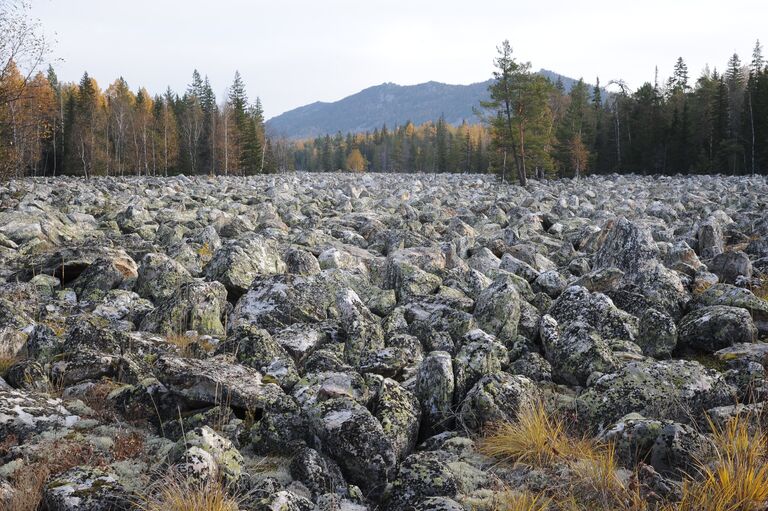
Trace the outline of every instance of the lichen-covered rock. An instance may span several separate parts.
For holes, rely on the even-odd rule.
[[[416,387],[416,394],[422,408],[422,429],[427,436],[446,430],[451,426],[452,418],[451,410],[454,398],[455,384],[454,374],[451,356],[448,352],[436,351],[428,354],[423,360],[417,376]]]
[[[428,272],[404,258],[401,258],[400,254],[396,253],[388,258],[384,276],[384,289],[394,289],[399,303],[406,302],[415,297],[429,295],[433,294],[438,289],[442,282],[439,276]]]
[[[654,261],[644,267],[642,271],[632,276],[628,285],[631,289],[635,290],[654,306],[658,310],[666,313],[676,320],[681,316],[690,299],[690,294],[684,285],[678,273]]]
[[[734,345],[720,350],[715,353],[716,357],[725,362],[731,361],[748,362],[754,362],[762,364],[768,359],[768,343],[764,342],[755,343],[735,344]]]
[[[545,357],[552,364],[553,378],[574,385],[584,385],[592,373],[602,373],[611,372],[618,368],[619,362],[612,352],[611,347],[595,328],[588,324],[580,321],[572,322],[562,331],[557,321],[548,314],[541,319],[540,332]]]
[[[78,423],[82,418],[66,409],[61,399],[51,397],[45,394],[11,390],[0,389],[0,438],[8,438],[13,435],[20,441],[37,434],[49,431],[59,431],[63,434]]]
[[[757,297],[750,290],[727,284],[721,284],[717,283],[699,294],[690,302],[690,309],[699,309],[705,307],[718,305],[736,307],[747,310],[750,314],[758,331],[761,336],[768,335],[768,301]]]
[[[131,495],[117,479],[115,475],[99,469],[90,467],[75,467],[62,474],[57,476],[47,483],[43,491],[43,501],[46,508],[51,511],[129,511],[134,508],[135,497]]]
[[[688,275],[692,276],[704,267],[696,253],[685,241],[679,241],[672,246],[670,251],[665,255],[665,264],[672,269]]]
[[[154,371],[157,378],[172,393],[187,401],[191,405],[199,404],[214,405],[225,403],[243,410],[261,410],[284,394],[276,384],[264,382],[261,374],[257,371],[242,365],[236,364],[224,357],[215,357],[203,360],[185,359],[162,355],[155,363]]]
[[[593,328],[604,338],[635,341],[639,327],[637,318],[617,308],[611,299],[601,293],[591,293],[582,287],[572,286],[565,290],[552,305],[548,313],[564,331],[573,322],[583,323]]]
[[[380,322],[362,302],[356,293],[351,290],[344,290],[337,295],[336,305],[341,315],[341,325],[346,335],[344,354],[345,361],[353,366],[359,366],[361,362],[371,356],[376,351],[384,348],[384,337]]]
[[[698,463],[705,462],[712,453],[713,444],[706,436],[691,426],[664,420],[648,419],[638,414],[630,414],[602,433],[601,438],[613,443],[616,448],[616,453],[620,460],[630,468],[641,462],[652,465],[659,473],[680,478],[694,470]]]
[[[707,454],[707,415],[720,426],[732,417],[759,411],[768,395],[765,343],[750,341],[768,336],[768,302],[762,299],[761,277],[768,271],[768,181],[754,176],[588,176],[578,180],[531,180],[526,187],[499,182],[495,175],[283,173],[260,176],[172,176],[16,179],[0,184],[0,372],[0,438],[3,450],[0,484],[25,461],[58,460],[59,453],[106,467],[125,488],[138,493],[170,463],[193,479],[237,478],[231,493],[245,496],[241,509],[334,511],[495,509],[504,490],[551,493],[553,488],[570,488],[582,466],[546,469],[500,465],[478,453],[468,434],[479,434],[491,423],[516,420],[522,407],[539,399],[577,420],[580,429],[613,434],[623,468],[618,474],[651,507],[680,500],[679,477]],[[140,263],[135,284],[130,262],[125,276],[112,264],[125,256]],[[230,453],[236,462],[230,471],[221,453]]]
[[[274,340],[293,357],[297,364],[303,364],[306,360],[313,352],[327,341],[328,337],[328,333],[319,325],[295,324],[275,332],[273,335]]]
[[[82,272],[71,285],[81,300],[91,300],[108,291],[120,287],[131,288],[138,277],[138,265],[126,254],[117,254],[108,258],[98,258]]]
[[[192,277],[186,268],[178,262],[164,254],[158,253],[149,253],[142,258],[138,269],[138,276],[134,290],[141,296],[150,300],[155,303],[168,299],[175,294],[181,285],[191,281]]]
[[[115,289],[107,292],[105,296],[99,301],[93,311],[93,315],[103,318],[115,324],[122,322],[126,324],[136,325],[140,323],[146,315],[154,309],[153,304],[148,300],[141,298],[137,293],[119,289]]]
[[[510,254],[504,254],[501,259],[500,269],[510,272],[518,276],[523,278],[530,283],[532,283],[539,277],[540,272],[527,263],[521,260],[516,258]]]
[[[368,410],[352,399],[341,397],[315,403],[307,411],[308,423],[315,448],[326,454],[338,463],[348,481],[359,486],[365,491],[375,497],[381,495],[394,472],[396,461],[395,452],[381,425]]]
[[[521,298],[513,279],[508,276],[500,276],[478,296],[474,314],[476,320],[479,327],[488,333],[495,336],[504,344],[511,342],[516,337],[520,318]]]
[[[182,439],[178,441],[169,455],[169,462],[174,465],[191,463],[191,458],[195,457],[197,448],[209,455],[214,463],[214,467],[206,467],[204,471],[214,477],[221,476],[229,484],[235,484],[242,474],[244,461],[240,453],[231,441],[221,436],[208,426],[203,426],[190,431],[186,431]],[[187,473],[195,470],[194,467],[189,467],[182,472]],[[190,453],[192,449],[196,450]]]
[[[696,309],[683,318],[679,326],[679,338],[682,345],[701,351],[712,352],[740,343],[747,343],[754,342],[757,338],[757,330],[748,311],[742,308],[726,306],[710,306]]]
[[[645,226],[628,220],[624,216],[615,220],[609,221],[604,228],[609,232],[604,242],[594,257],[594,268],[603,268],[614,267],[626,273],[634,274],[640,272],[643,267],[658,256],[658,251],[649,229]]]
[[[369,403],[372,397],[371,392],[364,378],[352,370],[345,372],[328,372],[308,373],[295,385],[292,391],[295,398],[302,407],[307,408],[317,402],[332,398],[345,397],[352,399],[365,406]]]
[[[115,219],[120,230],[125,233],[134,233],[139,231],[144,225],[151,223],[153,219],[151,214],[142,205],[131,204],[124,210],[117,214]]]
[[[719,221],[714,217],[709,217],[699,226],[698,233],[698,252],[701,257],[707,259],[712,258],[724,252],[724,239],[722,227]]]
[[[513,422],[521,408],[532,405],[538,396],[538,391],[533,381],[523,376],[513,376],[507,373],[496,371],[483,376],[472,388],[467,394],[459,410],[459,418],[463,426],[472,431],[482,431],[484,427],[490,424],[502,422]]]
[[[642,350],[645,355],[656,358],[665,358],[670,356],[676,347],[678,342],[678,329],[674,319],[664,313],[652,308],[647,308],[640,317],[639,326],[639,332],[636,343]]]
[[[548,382],[552,380],[552,366],[540,353],[533,351],[529,351],[522,353],[515,361],[511,363],[508,371],[510,374],[524,376],[536,382]]]
[[[8,368],[5,373],[5,380],[13,387],[17,389],[32,391],[36,390],[43,392],[51,388],[51,383],[45,370],[41,364],[33,360],[21,360],[15,363]]]
[[[228,337],[226,342],[220,345],[216,353],[230,353],[241,363],[257,370],[265,377],[277,382],[283,389],[290,389],[298,381],[299,377],[295,362],[283,347],[275,341],[267,331],[253,326],[240,326]]]
[[[466,509],[454,500],[447,497],[429,497],[422,500],[414,509],[417,511],[463,511]]]
[[[507,367],[509,360],[507,349],[492,336],[480,330],[472,330],[466,335],[465,342],[453,360],[454,380],[455,384],[454,397],[454,403],[457,404],[461,402],[468,391],[483,375],[499,371]]]
[[[735,389],[725,381],[724,377],[716,371],[706,368],[697,362],[681,360],[648,362],[631,362],[614,373],[604,375],[578,397],[576,403],[579,414],[594,428],[613,423],[629,413],[639,413],[648,418],[674,420],[687,423],[691,416],[711,408],[732,403]]]
[[[364,373],[374,373],[389,377],[401,382],[414,376],[423,358],[423,347],[416,337],[406,334],[396,334],[385,341],[386,347],[374,353],[367,356],[360,366],[360,371]]]
[[[427,351],[439,351],[443,350],[453,352],[457,344],[461,342],[466,333],[477,327],[475,319],[472,315],[460,309],[460,306],[447,300],[438,298],[430,299],[425,298],[410,303],[405,306],[403,311],[407,326],[408,332],[418,338],[423,344]]]
[[[321,269],[318,261],[316,257],[308,251],[295,248],[290,248],[283,255],[283,259],[286,265],[286,271],[289,273],[301,275],[308,275],[320,273]]]
[[[532,284],[534,291],[544,292],[549,296],[556,299],[568,285],[567,281],[555,270],[550,270],[548,271],[542,272]]]
[[[377,420],[381,423],[384,434],[391,444],[398,462],[407,456],[415,447],[419,433],[421,414],[420,404],[413,394],[391,379],[384,379],[380,385],[376,399],[372,406],[372,411]]]
[[[346,483],[340,469],[336,463],[314,449],[307,447],[303,447],[296,452],[291,460],[289,468],[291,476],[296,480],[302,482],[312,493],[314,497],[327,493],[346,493]]]
[[[287,490],[282,490],[260,500],[255,508],[258,511],[314,511],[316,508],[310,500]]]
[[[205,268],[205,275],[207,279],[222,282],[233,299],[237,299],[246,292],[257,275],[268,275],[285,273],[286,267],[274,243],[260,236],[254,236],[241,239],[228,240],[214,253],[213,257]]]
[[[7,358],[14,358],[26,354],[26,349],[28,337],[27,330],[34,326],[34,320],[25,312],[16,305],[0,297],[0,357]]]
[[[181,286],[176,293],[163,301],[151,312],[145,317],[140,326],[141,330],[156,332],[166,335],[177,335],[182,332],[192,330],[204,335],[220,336],[224,334],[224,326],[222,321],[227,307],[227,293],[225,288],[220,282],[210,282],[192,281]]]
[[[728,251],[717,255],[713,259],[708,265],[708,269],[719,277],[720,282],[728,284],[736,284],[739,279],[751,279],[753,271],[752,264],[748,256],[744,252],[738,251]]]
[[[257,277],[248,292],[239,299],[232,314],[230,323],[233,327],[242,324],[254,323],[272,332],[297,323],[317,323],[328,319],[328,310],[335,297],[321,279],[321,275],[279,275],[271,277]]]
[[[430,497],[455,497],[459,490],[459,484],[449,465],[451,458],[440,452],[419,452],[411,455],[400,465],[397,475],[392,484],[387,509],[392,511],[411,508],[417,505],[423,500]]]

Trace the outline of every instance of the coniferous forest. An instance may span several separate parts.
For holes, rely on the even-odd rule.
[[[441,117],[417,127],[409,122],[364,133],[338,133],[296,142],[268,136],[260,99],[249,100],[242,78],[237,72],[226,97],[216,97],[207,77],[194,70],[187,90],[158,92],[132,86],[122,76],[103,88],[86,71],[78,83],[60,82],[53,67],[41,69],[52,50],[22,9],[3,13],[0,30],[3,67],[0,71],[0,173],[6,176],[218,174],[248,175],[293,170],[330,171],[498,173],[525,181],[528,175],[560,177],[607,173],[671,174],[706,173],[747,174],[768,172],[768,71],[759,40],[747,60],[735,53],[723,67],[708,69],[692,77],[682,56],[676,60],[672,77],[654,77],[634,90],[620,79],[589,85],[582,79],[566,93],[565,87],[530,71],[530,64],[516,58],[506,40],[499,48],[489,101],[476,106],[477,117],[455,127]]]
[[[512,101],[511,128],[504,117],[504,99],[498,97],[479,107],[476,123],[457,126],[446,125],[442,119],[419,126],[381,127],[372,133],[341,133],[295,143],[292,148],[294,168],[319,171],[334,169],[407,172],[501,172],[507,152],[506,167],[510,173],[516,165],[515,152],[522,123],[526,136],[523,146],[528,174],[565,177],[591,173],[689,174],[702,173],[751,174],[768,172],[768,73],[761,46],[757,41],[750,59],[746,61],[735,53],[722,69],[707,69],[697,77],[692,77],[683,58],[676,59],[673,75],[667,78],[655,77],[633,91],[622,80],[613,80],[602,87],[599,77],[592,86],[581,80],[567,93],[560,82],[554,83],[529,71],[530,65],[516,62],[507,46],[507,80],[518,89],[520,101]],[[497,85],[505,74],[496,69]],[[348,157],[355,153],[354,162]]]

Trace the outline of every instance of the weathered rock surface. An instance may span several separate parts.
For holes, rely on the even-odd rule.
[[[474,441],[498,423],[516,420],[522,409],[540,402],[577,421],[579,427],[616,442],[619,462],[643,496],[677,496],[679,480],[712,452],[705,416],[717,423],[766,407],[768,350],[768,182],[762,177],[587,176],[578,180],[532,180],[525,188],[500,183],[491,176],[298,174],[242,177],[31,179],[0,183],[0,499],[14,491],[19,467],[46,458],[58,463],[56,445],[63,445],[74,459],[44,481],[43,498],[48,509],[85,510],[130,509],[149,481],[169,468],[194,480],[221,478],[246,497],[240,508],[322,511],[495,509],[500,492],[569,487],[575,474],[569,466],[546,470],[501,464],[480,454]]]

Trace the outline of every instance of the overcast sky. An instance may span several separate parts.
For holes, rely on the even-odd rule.
[[[261,1],[233,0],[32,0],[33,12],[56,42],[53,53],[62,61],[55,63],[60,79],[76,82],[86,69],[104,88],[120,75],[135,89],[142,85],[154,94],[168,87],[183,92],[195,67],[207,76],[221,99],[237,69],[243,75],[250,97],[261,96],[267,117],[316,101],[333,101],[380,83],[414,84],[432,80],[460,85],[489,79],[496,46],[504,39],[509,39],[518,58],[532,62],[533,69],[546,68],[564,75],[593,82],[598,75],[603,83],[621,77],[633,88],[653,79],[656,64],[662,80],[670,74],[677,56],[685,57],[692,78],[698,76],[705,65],[722,68],[734,51],[749,62],[756,38],[768,43],[768,0],[659,0],[595,2],[572,0],[532,1],[504,0],[283,0]]]

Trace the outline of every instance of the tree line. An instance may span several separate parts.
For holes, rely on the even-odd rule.
[[[612,80],[603,88],[598,77],[593,86],[579,80],[567,93],[561,80],[554,82],[530,71],[530,64],[517,61],[507,40],[499,48],[489,100],[479,104],[477,122],[456,127],[446,124],[444,118],[415,127],[411,122],[389,129],[385,126],[372,132],[339,134],[291,143],[288,151],[291,167],[310,171],[357,170],[407,172],[493,172],[525,182],[529,176],[574,177],[588,173],[650,173],[657,174],[720,173],[735,174],[768,173],[768,71],[759,40],[747,64],[735,53],[722,71],[705,69],[695,81],[691,79],[684,58],[677,58],[672,76],[661,82],[657,76],[633,91],[621,80]]]
[[[0,106],[0,158],[3,174],[16,176],[99,175],[239,174],[244,175],[273,171],[274,161],[265,132],[263,112],[260,100],[249,103],[240,73],[236,74],[225,101],[218,104],[208,79],[195,70],[187,90],[180,94],[169,89],[162,95],[151,96],[144,87],[134,92],[121,76],[104,90],[86,72],[78,83],[61,83],[51,66],[46,74],[38,73],[23,84],[23,77],[12,61],[0,89],[13,88],[23,91]]]
[[[30,17],[29,0],[0,0],[0,176],[110,175],[227,174],[243,175],[274,171],[276,160],[270,140],[266,137],[262,105],[259,99],[249,103],[242,78],[237,71],[224,101],[219,103],[208,79],[195,70],[188,88],[180,94],[168,89],[164,94],[152,96],[144,87],[132,90],[121,76],[104,90],[86,72],[78,83],[61,83],[51,65],[45,74],[39,69],[51,50],[38,23]]]
[[[78,83],[61,83],[50,65],[46,73],[38,72],[50,49],[37,23],[29,18],[29,0],[0,0],[0,176],[109,175],[227,174],[244,175],[287,170],[405,172],[492,172],[525,183],[528,177],[577,177],[586,173],[712,173],[745,174],[768,173],[768,69],[759,40],[746,63],[735,53],[722,71],[706,69],[693,81],[683,58],[677,58],[672,76],[660,82],[658,75],[633,91],[621,80],[611,80],[602,88],[599,79],[591,86],[580,80],[567,92],[560,80],[554,83],[530,70],[530,64],[516,59],[508,40],[499,45],[489,99],[477,106],[477,118],[454,127],[442,118],[417,126],[410,122],[365,133],[337,133],[297,142],[267,137],[261,101],[248,99],[242,77],[237,72],[224,100],[218,102],[208,79],[195,70],[186,91],[152,95],[144,88],[133,89],[120,77],[103,90],[86,72]]]
[[[435,122],[429,122],[416,126],[411,121],[389,130],[386,125],[371,132],[327,135],[290,144],[288,152],[292,159],[291,166],[296,169],[312,171],[339,171],[406,172],[486,172],[488,168],[490,138],[486,129],[481,125],[464,123],[457,127],[448,124],[442,116]]]
[[[745,64],[737,54],[732,55],[723,71],[705,69],[695,82],[691,80],[683,57],[677,58],[672,76],[662,82],[656,77],[632,92],[622,80],[610,81],[611,93],[601,89],[599,79],[591,89],[581,79],[566,95],[561,83],[552,83],[530,72],[530,64],[518,62],[513,56],[510,42],[506,41],[499,47],[490,100],[483,103],[483,112],[495,149],[491,164],[503,174],[506,167],[514,170],[519,181],[524,182],[531,173],[578,177],[582,173],[639,173],[672,174],[704,173],[751,174],[768,172],[768,71],[759,40],[755,45],[751,61]]]

